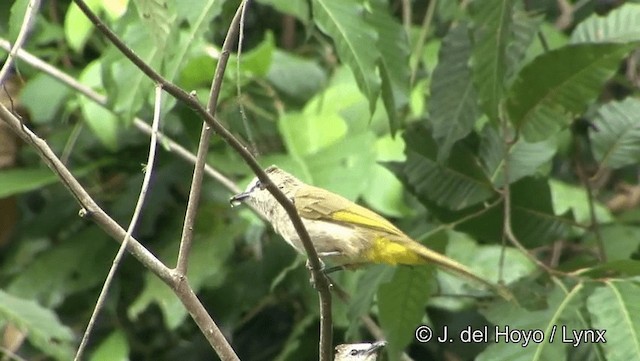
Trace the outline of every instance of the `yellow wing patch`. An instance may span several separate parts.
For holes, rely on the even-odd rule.
[[[402,244],[383,237],[378,237],[373,240],[372,245],[366,252],[364,256],[367,261],[375,263],[381,263],[393,265],[399,264],[412,265],[418,265],[427,263],[425,259],[420,256],[416,252]]]

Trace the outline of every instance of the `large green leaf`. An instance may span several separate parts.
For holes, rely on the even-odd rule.
[[[392,279],[387,283],[381,284],[377,292],[380,322],[388,341],[388,351],[392,359],[396,359],[400,353],[414,337],[414,330],[419,324],[424,314],[424,308],[433,287],[432,267],[398,267]]]
[[[622,58],[636,45],[632,44],[580,44],[567,46],[541,55],[521,71],[508,93],[507,109],[512,122],[521,132],[527,141],[533,142],[545,140],[570,123],[574,117],[582,113],[601,91],[603,85],[616,71]]]
[[[0,290],[0,319],[2,323],[11,322],[21,330],[26,333],[29,341],[35,346],[48,355],[60,360],[68,360],[72,359],[74,334],[72,330],[60,322],[56,314],[52,311],[41,306],[32,300],[20,298]]]
[[[369,101],[371,114],[373,112],[380,89],[380,82],[375,70],[377,62],[380,58],[380,53],[374,45],[379,40],[375,30],[364,18],[365,9],[357,0],[312,0],[313,18],[319,28],[333,39],[335,46],[342,61],[350,67],[353,72],[360,89]]]
[[[446,164],[440,164],[437,160],[438,149],[431,135],[422,125],[417,124],[405,132],[404,136],[406,144],[405,153],[407,157],[406,161],[399,166],[400,176],[416,196],[429,200],[439,206],[454,210],[459,210],[481,202],[491,197],[494,193],[493,187],[481,168],[478,159],[474,153],[462,145],[454,145],[450,158]]]
[[[48,168],[16,168],[14,169],[8,169],[0,171],[0,198],[6,197],[12,195],[28,192],[56,182],[60,179]],[[96,163],[73,172],[76,177],[81,177],[93,169],[99,164],[103,164],[103,162],[96,162]]]
[[[640,287],[635,283],[627,281],[609,281],[602,287],[598,287],[587,300],[587,306],[592,319],[593,328],[605,332],[604,337],[600,342],[608,361],[636,360],[640,358]]]
[[[640,119],[638,116],[640,113],[640,100],[633,98],[628,98],[621,102],[612,102],[604,105],[598,109],[595,119],[593,121],[595,128],[591,133],[594,154],[602,166],[615,169],[628,165],[640,162]]]
[[[57,306],[69,295],[97,286],[102,282],[116,251],[115,243],[109,241],[108,236],[96,227],[87,227],[77,233],[69,236],[50,250],[39,255],[36,259],[29,263],[28,267],[22,272],[8,285],[7,290],[17,296],[35,300],[48,307]],[[68,260],[75,260],[73,263]]]
[[[407,34],[396,18],[391,15],[386,1],[371,1],[371,12],[365,12],[365,20],[376,29],[378,35],[377,48],[380,52],[379,66],[381,81],[381,97],[387,113],[392,135],[402,126],[403,117],[407,107],[410,90],[409,47]]]
[[[482,134],[480,150],[480,155],[486,170],[488,176],[496,187],[503,187],[505,179],[504,174],[506,160],[508,159],[509,180],[509,183],[513,183],[527,176],[531,176],[537,173],[542,166],[549,163],[556,152],[556,145],[555,140],[551,139],[545,141],[534,143],[529,143],[521,138],[514,144],[509,147],[509,151],[508,158],[505,155],[505,148],[504,141],[495,128],[487,126]]]
[[[433,129],[433,136],[438,144],[438,161],[443,162],[448,158],[452,147],[458,141],[470,133],[478,116],[477,97],[468,65],[471,49],[471,45],[468,33],[468,29],[465,23],[461,24],[451,29],[445,38],[440,49],[438,63],[432,75],[429,103],[429,111],[430,119]]]
[[[172,25],[176,20],[176,8],[174,2],[165,0],[134,0],[133,2],[136,6],[141,21],[147,29],[147,36],[151,38],[159,49],[165,49],[165,47],[171,31]]]
[[[548,306],[544,309],[529,311],[513,303],[497,304],[482,312],[495,327],[490,327],[491,330],[497,330],[501,332],[478,357],[478,361],[493,360],[526,361],[566,360],[568,347],[562,342],[562,329],[568,330],[571,336],[571,330],[588,327],[580,313],[580,307],[583,303],[580,297],[582,286],[578,285],[569,292],[562,287],[555,287],[548,296]],[[543,338],[540,342],[534,342],[531,338],[527,340],[522,336],[517,342],[505,336],[504,332],[510,330],[517,333],[520,331]]]
[[[503,96],[507,71],[507,45],[511,39],[513,20],[513,14],[514,0],[484,0],[472,2],[472,27],[474,42],[474,46],[472,58],[473,77],[481,104],[485,112],[493,122],[498,120],[498,108]]]
[[[640,41],[640,4],[627,3],[602,16],[593,14],[588,18],[580,23],[574,30],[571,36],[571,43],[587,43]]]
[[[133,121],[133,117],[142,107],[154,89],[154,83],[128,59],[122,56],[118,48],[110,47],[101,60],[102,67],[102,78],[105,88],[110,89],[108,101],[112,110],[121,116],[120,120],[128,124]],[[137,16],[132,15],[128,11],[119,21],[118,28],[123,29],[119,33],[122,39],[145,63],[158,71],[167,52],[156,45],[153,41],[149,41],[149,37],[146,26],[139,22]]]

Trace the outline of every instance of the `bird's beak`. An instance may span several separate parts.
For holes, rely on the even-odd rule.
[[[250,192],[244,192],[237,194],[230,198],[230,203],[232,206],[236,206],[241,204],[242,203],[250,196]]]
[[[365,354],[368,355],[375,353],[378,350],[383,347],[386,346],[387,341],[379,341],[374,343],[373,343],[369,349],[365,351]]]

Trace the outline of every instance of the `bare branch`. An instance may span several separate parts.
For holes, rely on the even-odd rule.
[[[125,251],[137,224],[143,207],[153,170],[157,145],[157,139],[156,132],[159,127],[162,93],[161,87],[156,87],[153,127],[154,132],[151,137],[148,156],[144,171],[144,176],[139,196],[128,228],[125,236],[112,263],[112,264],[102,288],[78,349],[74,358],[75,361],[80,361],[96,321],[97,317],[105,302],[108,292],[121,261],[125,253]]]
[[[34,148],[45,163],[60,179],[62,183],[76,199],[81,206],[80,215],[93,221],[110,236],[119,241],[123,240],[126,236],[127,232],[101,209],[54,153],[45,141],[37,136],[4,106],[0,103],[0,119],[4,120],[17,135]],[[173,289],[206,338],[222,360],[239,360],[237,356],[222,333],[194,293],[185,282],[185,278],[173,272],[161,262],[134,238],[131,237],[126,247],[131,254],[147,268]]]
[[[3,84],[5,79],[9,72],[14,61],[14,58],[18,50],[22,48],[27,35],[33,24],[33,22],[40,6],[40,0],[30,0],[27,6],[20,30],[16,40],[8,55],[8,58],[0,70],[0,84]]]

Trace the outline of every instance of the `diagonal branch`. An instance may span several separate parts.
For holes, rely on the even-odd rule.
[[[287,213],[304,246],[310,265],[312,276],[319,294],[321,315],[320,338],[320,361],[329,361],[332,356],[331,294],[329,287],[329,282],[322,270],[321,263],[307,231],[294,205],[270,179],[248,149],[239,141],[204,108],[200,104],[195,96],[189,94],[174,84],[163,78],[141,59],[116,36],[82,0],[74,0],[80,9],[89,19],[118,49],[152,80],[162,85],[167,92],[193,109],[205,122],[209,124],[218,135],[238,153]]]
[[[87,218],[93,221],[106,233],[116,240],[121,241],[126,237],[126,231],[108,215],[97,204],[55,154],[44,140],[40,138],[28,128],[13,114],[4,106],[0,103],[0,119],[4,120],[17,135],[36,150],[40,157],[45,163],[60,179],[63,184],[76,199],[81,206],[80,216]],[[239,360],[237,356],[222,333],[190,287],[182,276],[177,274],[163,264],[132,236],[125,248],[141,263],[155,274],[164,282],[173,289],[200,329],[203,334],[222,360]]]

